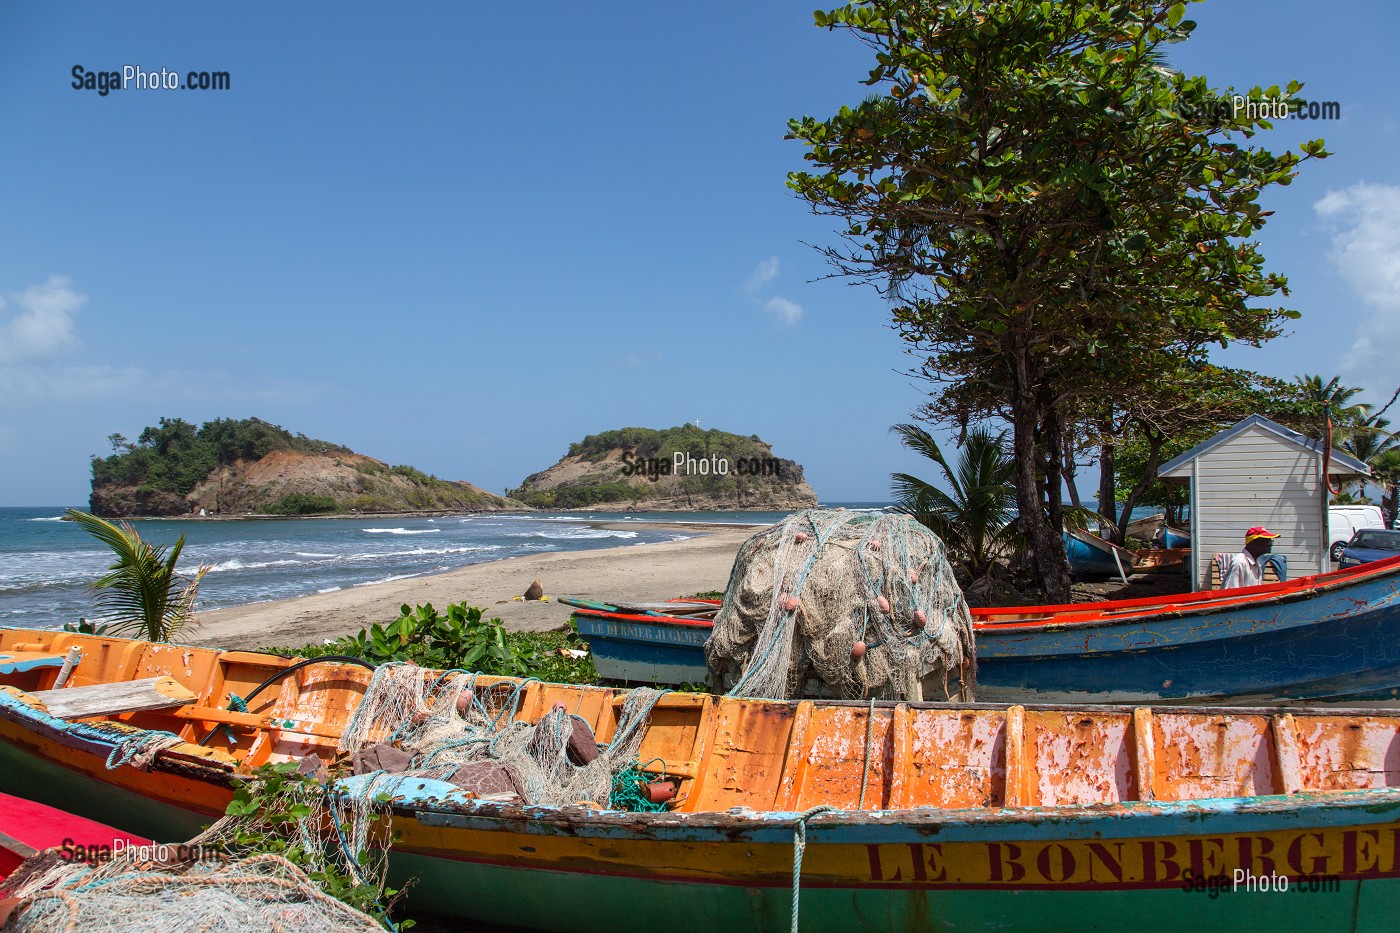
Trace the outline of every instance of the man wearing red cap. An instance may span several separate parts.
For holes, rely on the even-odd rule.
[[[1245,535],[1245,546],[1242,552],[1232,555],[1221,555],[1225,564],[1221,569],[1222,589],[1239,588],[1261,585],[1263,581],[1263,571],[1259,561],[1261,557],[1272,550],[1272,541],[1280,536],[1261,526],[1249,528]]]

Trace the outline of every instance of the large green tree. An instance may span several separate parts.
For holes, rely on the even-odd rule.
[[[1320,140],[1281,156],[1245,143],[1262,124],[1196,77],[1181,75],[1162,66],[1164,48],[1191,35],[1184,4],[1153,0],[1084,0],[1072,3],[1025,0],[874,0],[815,15],[819,26],[849,31],[871,48],[876,60],[866,82],[877,92],[826,120],[807,117],[790,121],[790,135],[806,144],[810,170],[791,173],[788,184],[818,212],[844,220],[843,243],[825,249],[839,273],[869,279],[892,301],[895,322],[926,375],[973,410],[994,409],[1010,423],[1020,515],[1041,584],[1052,598],[1066,598],[1069,580],[1059,531],[1063,518],[1060,494],[1066,439],[1092,392],[1110,384],[1125,392],[1158,378],[1163,360],[1200,357],[1207,345],[1269,339],[1290,311],[1258,304],[1285,289],[1285,280],[1267,272],[1252,236],[1267,220],[1257,198],[1269,186],[1289,183],[1301,159],[1325,154]],[[1247,94],[1289,100],[1301,89],[1297,83]]]

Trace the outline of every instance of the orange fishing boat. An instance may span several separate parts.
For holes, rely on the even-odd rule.
[[[624,812],[594,805],[524,806],[473,797],[452,784],[414,777],[391,781],[395,876],[416,878],[408,908],[513,928],[551,930],[608,927],[718,931],[788,929],[796,909],[805,930],[1010,926],[1062,929],[1116,928],[1129,917],[1136,931],[1177,929],[1186,913],[1202,928],[1290,926],[1305,902],[1259,891],[1318,890],[1305,904],[1309,930],[1390,929],[1400,908],[1400,712],[1094,706],[1073,708],[874,702],[780,702],[673,693],[656,700],[645,723],[638,756],[648,774],[675,779],[678,793],[662,813]],[[0,788],[161,840],[186,839],[222,813],[234,786],[255,765],[317,753],[331,758],[374,675],[358,666],[46,631],[0,630]],[[627,693],[618,690],[479,677],[475,689],[509,693],[510,720],[536,722],[561,704],[606,744],[615,739]],[[63,688],[53,686],[73,647],[82,654]]]

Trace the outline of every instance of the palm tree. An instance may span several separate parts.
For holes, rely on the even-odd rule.
[[[1343,450],[1372,468],[1373,474],[1372,482],[1377,482],[1374,476],[1379,460],[1389,452],[1396,450],[1398,446],[1396,435],[1388,430],[1389,426],[1389,419],[1372,417],[1356,427],[1340,444]],[[1363,477],[1357,480],[1358,494],[1364,498],[1368,480]]]
[[[978,427],[968,431],[961,445],[961,454],[955,468],[949,464],[934,438],[925,429],[908,423],[892,427],[905,447],[928,458],[941,467],[951,493],[906,473],[891,474],[896,509],[910,515],[934,532],[965,565],[975,581],[987,573],[996,557],[1010,544],[1015,535],[1016,493],[1013,481],[1016,465],[1005,449],[1005,434]]]
[[[65,515],[112,549],[116,557],[108,572],[90,586],[97,593],[98,603],[110,615],[105,629],[114,634],[134,634],[149,641],[164,642],[192,621],[194,604],[199,583],[209,567],[201,565],[191,579],[178,574],[175,567],[185,542],[183,534],[169,550],[146,543],[131,525],[125,522],[117,525],[85,512],[70,509]]]
[[[1397,492],[1400,487],[1400,447],[1392,447],[1379,454],[1371,463],[1372,469],[1371,481],[1380,487],[1382,491],[1381,505],[1386,525],[1393,528],[1396,524],[1398,499]]]
[[[1303,433],[1317,440],[1332,443],[1339,443],[1349,436],[1354,427],[1364,423],[1370,407],[1363,403],[1355,403],[1351,400],[1361,392],[1361,388],[1342,385],[1339,377],[1334,376],[1324,384],[1320,375],[1306,374],[1293,378],[1302,399],[1314,413]]]

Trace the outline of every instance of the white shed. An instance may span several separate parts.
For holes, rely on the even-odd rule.
[[[1274,542],[1273,552],[1285,556],[1290,578],[1331,570],[1327,534],[1328,494],[1322,479],[1325,446],[1256,413],[1161,466],[1158,473],[1165,481],[1190,482],[1192,590],[1209,589],[1211,559],[1215,553],[1241,551],[1246,529],[1261,525],[1282,536]],[[1367,465],[1344,453],[1332,449],[1327,468],[1334,482],[1371,474]]]

